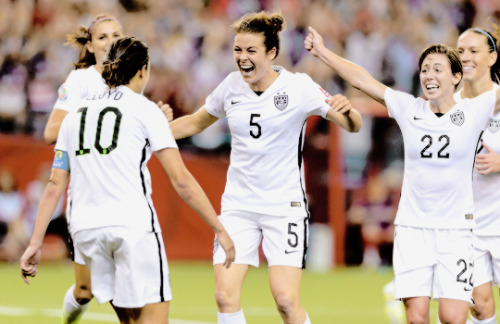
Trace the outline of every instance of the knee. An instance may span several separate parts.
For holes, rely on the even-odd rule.
[[[239,299],[237,295],[227,290],[218,288],[220,289],[216,289],[215,294],[215,299],[218,306],[221,311],[225,312],[229,312],[233,310],[234,309],[239,310]]]
[[[75,285],[74,289],[74,293],[75,299],[79,304],[85,304],[89,302],[93,297],[93,295],[89,286],[83,284],[81,285]]]
[[[277,307],[280,313],[287,315],[291,314],[296,308],[298,304],[292,296],[288,294],[284,293],[279,293],[274,296],[274,297]]]
[[[429,323],[429,316],[425,313],[412,311],[408,311],[408,308],[406,314],[407,319],[407,323],[414,324],[422,324]]]
[[[492,298],[474,298],[475,302],[474,306],[471,307],[470,310],[473,317],[479,320],[482,320],[490,318],[495,314],[495,310],[494,299]]]

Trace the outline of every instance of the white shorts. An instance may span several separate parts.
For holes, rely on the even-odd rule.
[[[308,220],[307,216],[292,217],[286,216],[273,216],[244,211],[229,211],[222,214],[219,218],[235,244],[236,257],[234,263],[239,264],[247,264],[255,267],[259,267],[259,246],[262,240],[262,247],[269,266],[289,266],[304,269],[307,249],[308,231]],[[214,250],[213,265],[223,263],[225,259],[225,255],[224,251],[215,239],[214,244]]]
[[[83,257],[91,273],[91,291],[100,304],[111,300],[115,306],[125,308],[138,308],[150,304],[172,300],[167,260],[161,233],[136,231],[124,226],[109,226],[100,228],[78,231],[74,236],[75,247]]]
[[[474,235],[474,283],[476,287],[486,283],[491,282],[496,285],[500,285],[500,236],[480,236]]]
[[[470,229],[449,230],[443,229],[428,229],[400,226],[396,226],[394,243],[393,264],[395,275],[395,298],[399,299],[411,297],[428,296],[437,300],[441,298],[462,300],[472,303],[472,278],[473,266],[473,235]]]

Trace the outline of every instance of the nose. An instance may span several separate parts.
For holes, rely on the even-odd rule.
[[[464,61],[469,61],[471,57],[470,52],[471,51],[464,50],[460,55],[461,60]]]

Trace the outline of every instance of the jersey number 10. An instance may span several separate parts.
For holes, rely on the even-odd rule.
[[[100,154],[107,155],[117,147],[117,144],[122,114],[118,109],[114,107],[105,107],[99,114],[97,125],[97,129],[95,139],[94,146]],[[101,138],[101,133],[104,116],[108,113],[111,113],[115,115],[115,119],[112,138],[111,144],[107,147],[103,147],[100,142]],[[84,135],[86,123],[86,118],[88,107],[83,107],[78,109],[78,113],[81,113],[79,135],[79,148],[76,152],[76,156],[86,155],[90,153],[90,149],[84,147]]]

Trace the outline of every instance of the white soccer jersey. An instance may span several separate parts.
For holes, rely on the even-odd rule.
[[[307,215],[302,162],[302,152],[306,119],[313,114],[325,117],[330,107],[325,101],[330,95],[304,73],[291,73],[279,66],[274,66],[275,71],[280,74],[270,87],[259,96],[250,87],[242,78],[240,72],[232,72],[206,99],[206,108],[209,114],[219,118],[227,118],[232,138],[230,162],[225,190],[222,198],[221,211],[241,210],[270,215],[282,216],[291,215]]]
[[[481,175],[475,167],[473,173],[473,189],[476,227],[473,234],[480,235],[500,235],[500,192],[499,188],[500,182],[500,173],[494,173],[486,175]],[[484,131],[482,135],[482,141],[493,148],[495,152],[500,153],[500,115],[496,115],[489,121],[489,125]],[[493,89],[480,95],[483,96],[490,96],[494,101],[496,98],[496,91],[500,86],[495,83]],[[481,144],[478,148],[478,152],[480,155],[488,152]],[[461,90],[454,95],[456,100],[461,100]]]
[[[387,88],[385,95],[385,101],[388,108],[389,116],[395,119],[399,125],[403,136],[405,155],[405,162],[403,186],[395,224],[414,227],[441,229],[465,229],[474,227],[472,185],[472,173],[475,149],[478,143],[481,132],[487,124],[489,118],[492,114],[495,102],[489,97],[484,96],[460,101],[448,112],[439,118],[431,110],[428,102],[421,98],[416,98],[408,94]]]
[[[78,102],[92,93],[99,93],[106,89],[107,86],[101,74],[96,70],[94,66],[83,69],[79,69],[71,71],[66,80],[59,88],[58,93],[59,95],[53,109],[61,109],[69,112],[77,108]]]
[[[56,150],[67,151],[69,158],[71,177],[70,188],[73,196],[70,229],[72,235],[80,230],[99,227],[117,225],[130,226],[138,230],[161,231],[158,222],[147,187],[144,176],[151,153],[164,148],[178,148],[172,135],[168,122],[159,108],[152,102],[123,85],[111,91],[106,91],[98,95],[92,95],[80,102],[77,109],[69,114],[63,121],[56,146]]]

